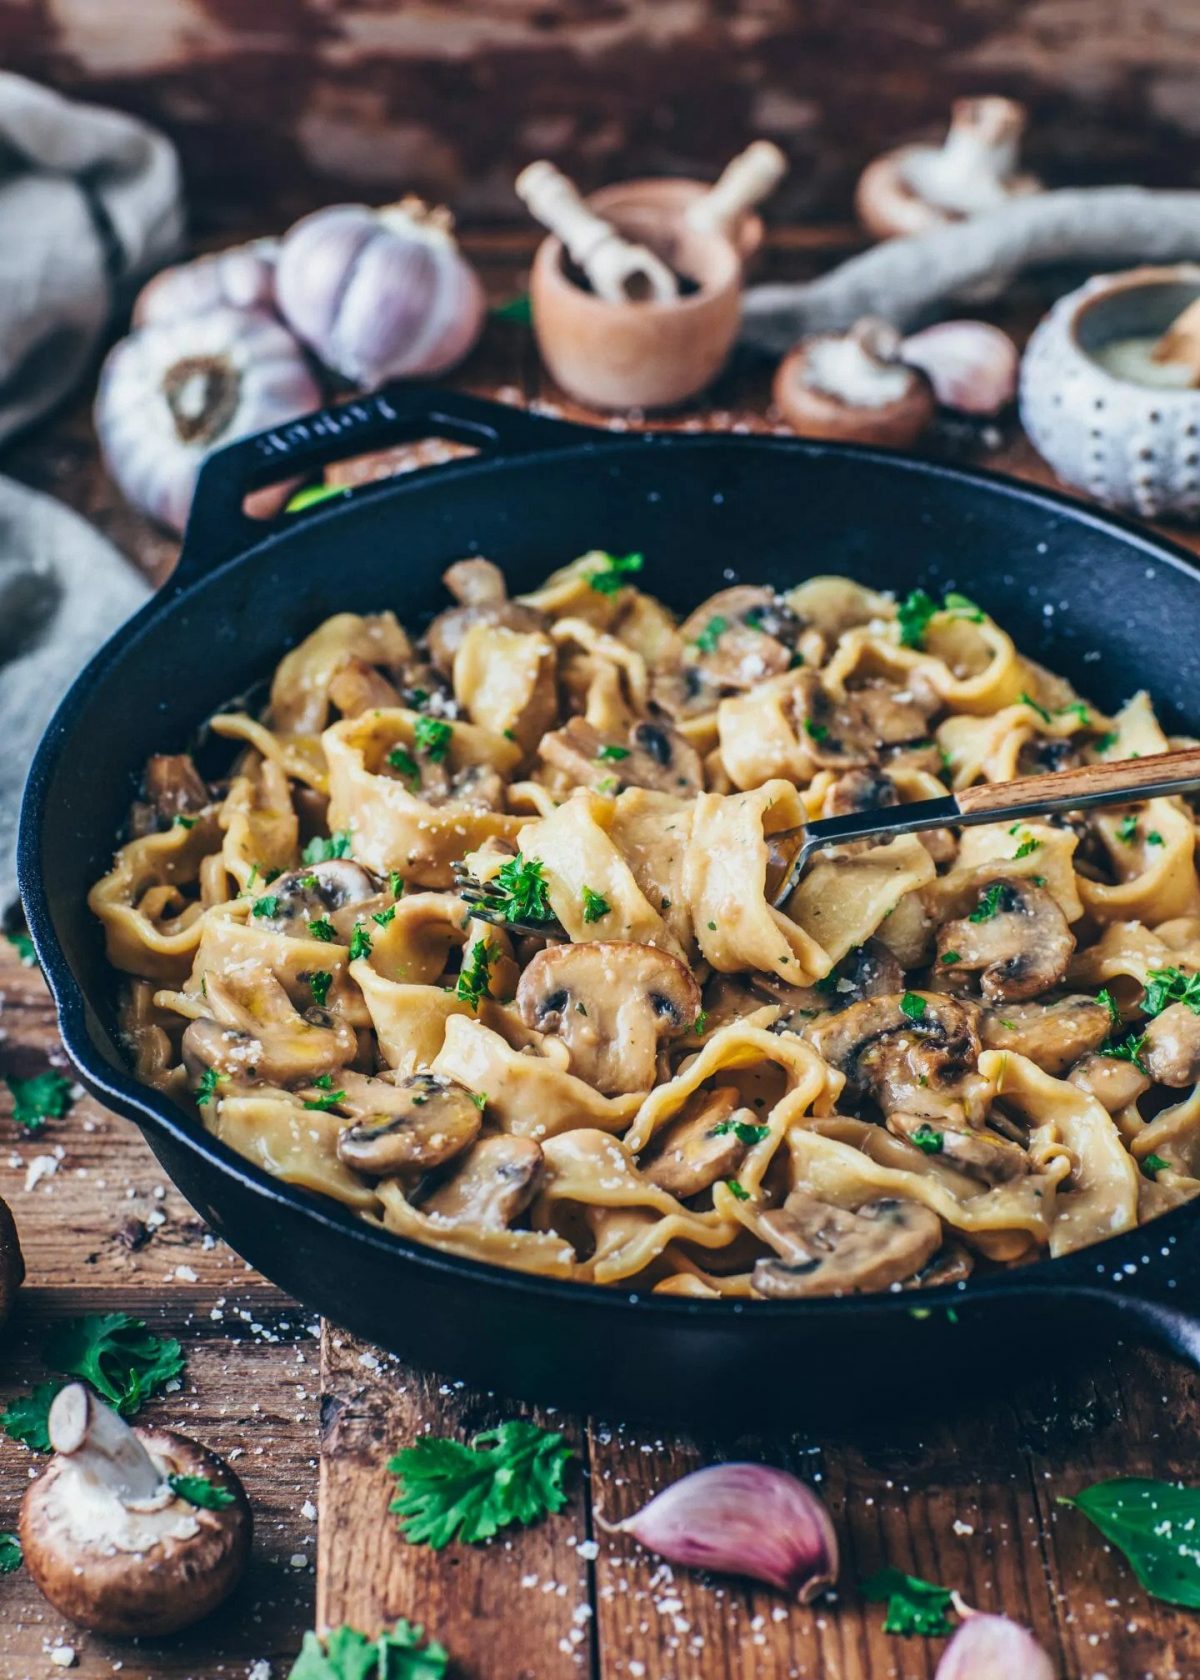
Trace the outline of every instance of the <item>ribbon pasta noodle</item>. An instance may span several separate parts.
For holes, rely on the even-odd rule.
[[[785,593],[746,583],[724,588],[680,621],[641,587],[642,560],[592,551],[515,599],[489,561],[461,560],[445,574],[454,601],[417,638],[390,613],[334,615],[280,660],[264,712],[213,717],[204,773],[188,755],[154,756],[112,867],[89,895],[123,986],[122,1025],[138,1073],[250,1162],[406,1239],[539,1275],[704,1299],[779,1299],[929,1286],[1072,1251],[1134,1227],[1200,1192],[1200,905],[1194,812],[1179,796],[1098,812],[852,843],[817,854],[783,906],[773,904],[791,833],[812,820],[1171,746],[1143,693],[1107,718],[963,596],[893,598],[841,577],[811,578]]]

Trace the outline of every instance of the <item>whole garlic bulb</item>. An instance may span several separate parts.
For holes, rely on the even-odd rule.
[[[356,384],[370,389],[393,377],[441,374],[467,355],[481,332],[486,306],[480,280],[461,254],[452,233],[452,219],[444,209],[429,209],[419,200],[410,198],[379,211],[362,205],[336,205],[304,217],[283,238],[276,275],[276,299],[284,319],[329,368]]]
[[[192,319],[140,327],[112,349],[102,369],[95,411],[97,433],[108,470],[131,504],[178,532],[183,530],[202,460],[210,450],[245,435],[282,423],[319,406],[323,396],[295,339],[279,322],[262,312],[218,308]]]
[[[161,270],[144,287],[135,301],[132,314],[134,325],[160,324],[193,317],[217,307],[272,310],[274,301],[274,276],[279,240],[264,238]]]

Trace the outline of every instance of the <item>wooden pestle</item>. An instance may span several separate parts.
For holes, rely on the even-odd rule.
[[[786,157],[779,147],[765,139],[753,143],[730,162],[714,185],[688,207],[684,214],[684,222],[694,233],[729,236],[741,216],[769,195],[782,178],[788,167]]]
[[[597,296],[609,303],[619,304],[650,299],[660,302],[675,301],[679,294],[678,280],[666,263],[645,246],[628,242],[615,227],[589,208],[572,182],[548,160],[541,160],[527,166],[516,179],[516,191],[533,216],[559,238],[575,263],[582,269]]]

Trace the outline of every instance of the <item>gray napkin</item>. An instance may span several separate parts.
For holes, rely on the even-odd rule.
[[[178,159],[168,141],[138,121],[112,111],[75,104],[14,74],[0,72],[0,443],[48,411],[89,371],[112,316],[137,281],[174,255],[183,231]],[[92,652],[144,599],[149,589],[134,568],[100,535],[67,508],[10,480],[0,479],[0,918],[15,899],[14,844],[20,795],[34,748],[59,699]]]

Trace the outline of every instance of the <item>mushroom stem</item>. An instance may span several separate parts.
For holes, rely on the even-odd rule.
[[[110,1491],[123,1504],[129,1505],[155,1499],[163,1491],[163,1476],[133,1430],[114,1411],[101,1403],[86,1385],[76,1383],[61,1390],[52,1403],[47,1421],[51,1444],[57,1454],[70,1459],[78,1474]]]
[[[1004,201],[1008,184],[1016,172],[1019,144],[1025,121],[1023,108],[1002,96],[960,99],[953,105],[950,129],[940,150],[915,149],[902,161],[901,170],[907,185],[925,201],[953,214],[970,215]]]
[[[864,317],[844,335],[819,338],[809,346],[805,382],[853,407],[882,407],[903,397],[912,382],[910,373],[900,359],[901,340],[899,333],[887,323],[874,317]]]

